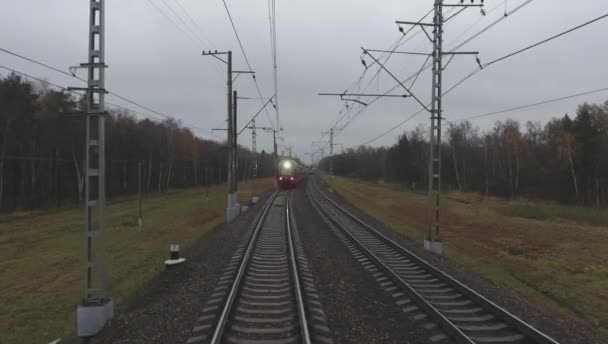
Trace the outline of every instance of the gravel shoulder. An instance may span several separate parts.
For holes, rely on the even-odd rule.
[[[202,237],[181,255],[188,259],[184,264],[164,271],[157,276],[142,290],[130,297],[115,309],[115,316],[101,333],[90,342],[94,344],[141,343],[183,343],[190,337],[193,326],[208,297],[214,288],[222,271],[234,252],[239,241],[246,232],[249,225],[265,201],[269,194],[265,194],[258,203],[240,216],[231,224],[218,226]],[[79,342],[75,337],[64,343],[74,343]]]
[[[305,183],[302,183],[293,194],[294,213],[306,254],[309,259],[315,281],[320,292],[321,300],[333,338],[335,343],[428,343],[428,334],[397,307],[391,295],[380,287],[370,272],[366,271],[331,231],[312,206],[305,192]]]
[[[490,281],[468,272],[458,267],[453,263],[445,258],[431,253],[423,249],[421,243],[415,243],[389,228],[379,221],[363,212],[336,193],[329,191],[326,184],[319,180],[320,187],[325,194],[365,222],[399,243],[404,247],[441,270],[468,286],[510,312],[561,343],[578,344],[601,344],[605,343],[594,330],[585,324],[571,321],[558,317],[539,307],[519,297]]]

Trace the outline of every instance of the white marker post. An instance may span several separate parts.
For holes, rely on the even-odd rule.
[[[170,259],[165,261],[166,268],[183,263],[187,259],[183,258],[180,258],[180,254],[179,251],[180,249],[179,244],[171,244],[170,247]]]

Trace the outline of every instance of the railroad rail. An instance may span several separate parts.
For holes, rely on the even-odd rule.
[[[458,343],[476,344],[480,343],[545,344],[558,344],[556,341],[447,274],[441,271],[357,217],[324,194],[315,179],[307,184],[307,194],[318,210],[370,260],[406,295],[398,304],[407,306],[403,311],[421,310],[437,322],[450,339]]]
[[[272,343],[276,344],[299,343],[308,344],[317,340],[330,344],[329,330],[325,325],[325,317],[320,305],[317,294],[303,249],[299,241],[295,220],[291,211],[291,191],[279,191],[274,193],[264,205],[256,220],[249,236],[242,242],[227,268],[200,319],[203,322],[194,328],[193,335],[186,343],[209,343],[213,344],[226,343]]]

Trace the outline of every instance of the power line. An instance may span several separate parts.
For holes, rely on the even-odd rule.
[[[483,69],[480,66],[441,95],[446,95],[459,86],[474,75],[483,70],[487,67],[496,63],[497,63],[531,49],[546,43],[591,24],[607,17],[608,17],[608,13],[587,22],[562,32],[549,38],[533,44],[491,61],[483,65]],[[361,145],[365,145],[375,141],[393,131],[407,122],[421,113],[423,109],[422,110],[409,117],[405,120],[390,128],[386,131],[372,139],[365,142]],[[372,102],[368,104],[374,103]]]
[[[397,49],[414,38],[418,35],[424,31],[420,29],[415,33],[403,41],[403,40],[409,33],[418,26],[412,26],[410,29],[403,33],[397,41],[387,48],[387,52],[382,53],[378,59],[379,60],[385,58],[385,60],[381,63],[386,64]],[[375,79],[379,79],[380,72],[382,71],[382,67],[378,64],[378,68],[375,73],[368,82],[366,86],[362,89],[367,90],[371,84]],[[377,63],[374,62],[364,70],[362,74],[356,83],[357,90],[359,90],[359,85],[368,70],[372,66]],[[346,125],[342,126],[341,130],[345,129],[347,125],[359,115],[366,108],[364,107],[354,116],[348,121]],[[336,121],[332,127],[336,128],[339,123],[348,115],[348,111],[343,115]],[[421,22],[433,12],[433,9],[431,9],[418,21]],[[382,97],[378,97],[368,105],[373,103]],[[385,93],[386,96],[390,91]],[[357,99],[361,99],[358,96]]]
[[[81,78],[74,74],[69,73],[39,61],[22,55],[6,49],[0,48],[1,51],[20,58],[68,76],[79,80],[83,82],[87,81]],[[124,101],[155,114],[166,119],[175,119],[177,118],[164,114],[125,97],[111,91],[105,90],[110,94]],[[51,83],[42,79],[11,69],[7,67],[1,67],[35,80],[53,85],[53,86],[64,90],[68,90],[65,87]],[[219,138],[211,132],[205,129],[181,121],[183,125],[201,131],[208,133],[214,137]],[[134,113],[146,116],[143,114],[125,107],[120,107]],[[72,93],[82,96],[82,94],[69,91]],[[120,106],[110,103],[107,103],[116,107]],[[158,120],[158,118],[147,116],[148,117],[153,118]]]
[[[536,47],[549,42],[560,37],[589,25],[605,18],[608,17],[608,13],[600,16],[594,19],[577,26],[565,31],[544,40],[526,47],[517,51],[494,60],[484,65],[484,68],[495,63],[499,62],[503,60],[519,54]]]
[[[181,15],[177,13],[173,7],[168,4],[166,0],[161,0],[166,7],[171,11],[184,26],[201,44],[202,45],[204,45],[203,39],[192,29],[190,25],[188,25]]]
[[[200,45],[204,51],[204,45],[200,37],[194,34],[194,38],[183,28],[170,17],[164,10],[151,0],[146,1],[152,6],[176,28],[186,37],[197,47]],[[170,8],[171,11],[175,12],[164,0],[160,0],[164,2],[165,6]],[[211,47],[214,46],[203,34],[203,37],[207,40]],[[193,32],[187,24],[186,27],[191,33]],[[221,72],[221,70],[216,64],[215,69]],[[178,19],[184,22],[182,18],[178,14]],[[179,7],[181,5],[178,3]],[[199,26],[200,31],[201,30]]]
[[[32,80],[35,80],[43,84],[46,84],[57,89],[77,95],[81,97],[83,96],[83,94],[69,89],[68,88],[51,82],[42,78],[33,76],[23,72],[1,65],[0,64],[0,68],[7,70],[25,77]],[[159,121],[161,120],[160,118],[147,114],[122,106],[113,103],[105,102],[109,105],[115,108],[135,114],[144,117]],[[202,132],[217,138],[222,139],[217,136],[211,132],[205,129],[199,127],[186,124],[180,121],[181,124],[191,129]],[[147,108],[140,105],[125,98],[118,96],[119,98],[137,105],[138,106],[147,109]],[[162,118],[169,119],[173,119],[175,118],[158,113]],[[147,111],[156,112],[150,109]]]
[[[453,123],[465,121],[473,119],[501,114],[518,110],[529,108],[546,104],[560,101],[574,98],[601,92],[608,91],[608,87],[603,88],[584,92],[570,95],[552,99],[547,100],[525,105],[515,107],[498,111],[467,117],[454,120],[449,122]]]
[[[505,16],[503,16],[484,28],[464,41],[453,48],[452,50],[456,50],[460,48],[471,41],[487,31],[502,21],[507,17]],[[506,15],[509,16],[515,13],[524,7],[529,4],[535,0],[527,0]],[[360,109],[358,113],[353,116],[353,119],[357,117],[371,105],[380,99],[382,97],[377,97],[372,100],[368,102],[368,106]],[[386,95],[398,88],[401,85],[397,84],[383,94]],[[402,81],[406,82],[416,77],[417,74],[413,74],[407,78]],[[427,65],[422,68],[423,71],[429,68],[431,65]],[[473,75],[468,75],[467,79],[471,77]],[[461,80],[458,85],[465,81]],[[454,88],[454,87],[447,92],[443,94],[446,94]],[[395,129],[392,127],[389,132]],[[404,123],[406,122],[402,122],[401,125]],[[381,137],[385,135],[379,136]],[[420,33],[421,31],[417,32]]]
[[[189,35],[187,31],[186,31],[179,25],[161,8],[155,3],[151,0],[147,0],[147,2],[155,8],[170,22],[189,39],[192,40],[192,36]],[[198,44],[195,39],[193,42],[196,44]]]
[[[179,1],[180,0],[174,0],[175,2],[178,6],[183,12],[194,26],[199,30],[201,36],[206,40],[209,45],[209,46],[213,47],[215,46],[205,33],[205,32],[195,19],[190,15],[188,11]]]
[[[39,65],[55,71],[71,77],[74,77],[74,75],[44,63],[40,62],[11,51],[7,50],[3,48],[0,48],[0,51],[11,55],[28,61]],[[81,80],[84,81],[84,79]]]
[[[253,71],[252,67],[246,54],[241,40],[228,7],[225,0],[222,0],[224,6],[237,40],[241,51],[243,55],[249,71]],[[260,98],[263,98],[259,85],[254,75],[252,75],[253,80],[258,94]],[[273,124],[269,116],[268,110],[265,107],[264,111],[271,125]],[[263,105],[264,101],[260,99],[261,104]],[[276,123],[277,127],[278,127],[279,123]]]

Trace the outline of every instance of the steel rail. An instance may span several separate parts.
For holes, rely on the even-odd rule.
[[[302,290],[300,284],[297,261],[296,258],[294,242],[291,225],[291,221],[295,221],[295,219],[290,211],[291,205],[291,197],[292,193],[290,190],[286,204],[286,223],[288,243],[289,248],[290,264],[292,271],[292,278],[294,282],[294,291],[296,298],[297,309],[298,311],[302,338],[300,343],[310,344],[311,342],[306,313],[303,298]]]
[[[322,192],[319,187],[316,178],[313,183],[317,191],[323,198],[348,217],[367,230],[382,241],[400,253],[406,256],[426,270],[432,275],[444,282],[462,294],[483,306],[486,310],[506,323],[512,326],[526,336],[542,344],[560,344],[547,335],[541,332],[516,316],[465,285],[432,265],[371,226],[341,206]],[[330,215],[327,216],[352,238],[351,234]],[[383,263],[379,266],[389,269],[390,274],[400,279],[394,272]],[[440,312],[436,308],[427,302],[428,305],[434,309],[434,312]],[[353,241],[359,245],[363,245],[356,239]],[[442,317],[453,325],[449,319]],[[364,251],[370,251],[365,246]],[[327,211],[320,207],[321,208],[327,215]],[[408,284],[408,290],[411,290]],[[375,259],[379,258],[374,255]]]
[[[319,208],[327,217],[334,224],[363,252],[393,280],[393,281],[408,293],[411,298],[431,316],[440,323],[444,330],[448,332],[453,339],[462,344],[476,344],[472,340],[440,312],[398,275],[385,263],[365,245],[351,233],[347,230],[322,206],[318,200],[313,198],[314,202],[316,202]],[[316,190],[321,196],[324,196],[318,188],[318,185],[314,182]]]
[[[260,231],[263,225],[267,215],[279,192],[275,191],[273,195],[269,199],[257,219],[257,223],[241,262],[238,272],[234,281],[220,317],[214,331],[213,336],[210,342],[212,344],[219,344],[223,335],[233,305],[239,290],[240,285],[251,256]]]

